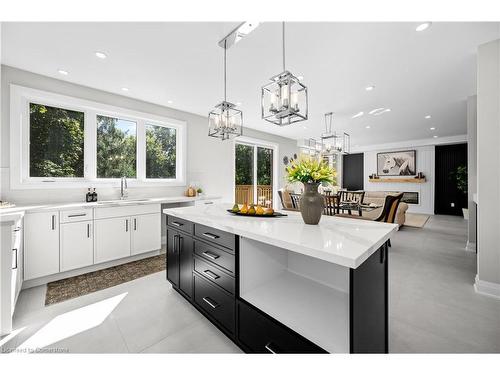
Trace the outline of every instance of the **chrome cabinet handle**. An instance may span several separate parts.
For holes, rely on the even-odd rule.
[[[14,252],[15,252],[15,256],[13,256],[13,260],[15,260],[15,265],[14,265],[11,267],[13,270],[18,268],[18,250],[19,249],[15,248],[11,250]]]
[[[90,238],[90,224],[87,224],[87,237]]]
[[[138,219],[134,218],[134,231],[138,230],[137,229],[137,220]]]
[[[176,221],[172,221],[171,224],[178,227],[182,226],[185,224]]]
[[[213,301],[210,297],[204,297],[203,300],[206,303],[211,307],[214,309],[218,308],[220,306],[217,302]]]
[[[74,217],[79,217],[88,215],[85,213],[80,213],[82,214],[76,214],[68,215],[69,218]]]
[[[176,251],[178,251],[178,245],[177,247],[178,243],[177,240],[179,236],[180,235],[174,235],[173,238],[173,253],[175,254]]]
[[[269,342],[269,343],[265,345],[265,349],[269,351],[270,353],[275,354],[279,354],[276,352],[277,351],[271,348],[272,342]]]
[[[213,280],[216,280],[221,277],[220,276],[213,272],[209,270],[206,270],[202,272],[209,278]]]
[[[209,238],[214,240],[220,238],[220,236],[210,233],[206,232],[204,233],[202,233],[202,235]]]
[[[126,222],[126,232],[128,232],[128,220],[127,218],[125,224]]]
[[[52,226],[52,230],[55,230],[55,215],[52,215],[52,219],[51,217],[52,223],[51,221]]]
[[[214,260],[218,259],[220,256],[216,254],[214,254],[208,251],[206,251],[201,254],[208,258]]]

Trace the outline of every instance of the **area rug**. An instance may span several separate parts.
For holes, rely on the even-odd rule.
[[[424,214],[406,213],[405,221],[404,225],[406,226],[419,228],[423,228],[431,215],[429,215]]]
[[[48,283],[45,300],[45,306],[71,299],[114,286],[139,278],[158,272],[164,271],[166,267],[166,254],[151,257],[108,268]]]

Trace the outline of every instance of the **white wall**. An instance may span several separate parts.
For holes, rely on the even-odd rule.
[[[478,249],[478,273],[475,286],[478,292],[495,295],[500,298],[500,149],[499,145],[500,141],[500,39],[479,46],[477,60],[478,67],[477,84],[477,157],[478,219],[477,245]]]
[[[469,211],[468,230],[468,236],[467,249],[472,251],[476,250],[476,244],[477,208],[475,203],[473,200],[473,196],[477,191],[477,96],[475,95],[468,98],[467,103],[467,131],[468,153],[468,207]]]
[[[90,88],[35,74],[7,66],[1,66],[1,94],[0,159],[0,199],[14,202],[37,203],[51,202],[78,201],[83,200],[87,189],[69,189],[11,190],[9,182],[9,121],[10,115],[9,88],[10,84],[15,84],[56,93],[99,102],[106,104],[186,121],[188,125],[187,138],[187,183],[198,181],[207,194],[222,196],[227,201],[233,201],[233,174],[232,169],[233,141],[221,141],[207,136],[207,121],[205,117]],[[283,157],[298,152],[297,141],[245,128],[243,135],[279,144],[278,168],[279,174],[279,187],[283,186],[283,177],[284,169],[281,161]],[[183,187],[149,187],[145,188],[129,188],[129,197],[180,195],[185,191]],[[100,200],[117,198],[119,194],[119,186],[117,182],[116,188],[97,188]]]
[[[434,172],[435,162],[434,164],[435,148],[434,144],[425,146],[411,147],[404,147],[372,150],[364,152],[364,191],[396,191],[419,192],[419,205],[410,204],[408,212],[434,214]],[[408,150],[416,150],[416,166],[417,172],[422,172],[426,177],[426,183],[375,183],[369,182],[369,175],[377,172],[377,153],[382,152]]]

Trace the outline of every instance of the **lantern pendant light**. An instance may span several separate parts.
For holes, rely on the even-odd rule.
[[[331,155],[336,153],[341,154],[348,154],[350,151],[350,135],[344,132],[337,134],[337,131],[332,131],[333,113],[333,112],[325,113],[325,133],[323,133],[321,137],[322,147],[322,155]]]
[[[208,114],[208,136],[221,139],[222,141],[242,135],[243,125],[243,116],[242,111],[236,109],[236,105],[227,101],[226,92],[227,94],[226,75],[226,65],[227,45],[227,41],[225,40],[222,48],[224,49],[224,100],[215,106]]]
[[[269,83],[262,87],[261,94],[262,119],[279,126],[283,126],[308,119],[308,102],[307,87],[295,76],[285,68],[285,21],[282,24],[282,50],[283,72],[271,78]]]

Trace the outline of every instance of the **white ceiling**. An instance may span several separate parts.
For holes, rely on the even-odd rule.
[[[318,137],[324,129],[324,112],[336,112],[334,127],[351,133],[352,145],[365,145],[428,138],[435,134],[441,137],[466,133],[466,97],[476,92],[476,50],[478,45],[500,37],[500,23],[435,23],[427,31],[415,32],[416,23],[287,23],[287,69],[298,76],[302,75],[309,90],[309,120],[283,128],[268,124],[260,118],[260,87],[281,70],[281,27],[279,23],[263,23],[245,39],[228,50],[228,101],[242,102],[245,126],[292,138]],[[2,63],[44,75],[203,115],[222,99],[222,50],[216,43],[239,23],[2,23]],[[377,107],[391,108],[391,112],[376,117],[366,114]],[[104,61],[95,57],[94,51],[103,51],[109,56]],[[366,112],[363,117],[352,119],[352,115],[360,111]],[[68,76],[59,75],[58,69],[68,70]],[[369,85],[377,86],[370,93],[364,89]],[[423,119],[428,114],[433,115],[430,120]],[[122,92],[121,87],[129,88],[128,92]]]

